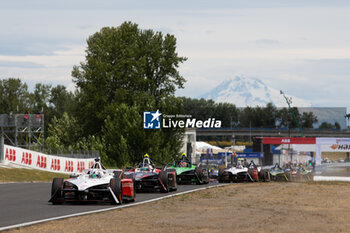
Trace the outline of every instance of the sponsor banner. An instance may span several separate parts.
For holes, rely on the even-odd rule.
[[[42,153],[12,146],[4,145],[4,159],[5,163],[12,163],[35,169],[43,170],[53,172],[66,173],[70,174],[71,173],[81,173],[84,169],[88,169],[92,166],[94,162],[94,158],[86,159],[69,158],[49,155]]]
[[[330,145],[335,144],[350,144],[350,138],[316,138],[316,144],[326,144]]]
[[[206,155],[202,155],[200,159],[201,163],[207,164],[212,164],[223,165],[225,161],[225,153],[221,153],[221,152],[217,154],[213,154],[211,150],[211,153],[209,153],[209,152],[209,148]]]
[[[330,152],[350,152],[350,138],[317,138],[316,140],[316,144],[320,147],[321,151]]]
[[[301,137],[264,137],[263,140],[263,144],[316,144],[316,138],[314,137],[301,138]]]
[[[210,158],[202,157],[200,159],[201,163],[207,164],[205,163],[212,164],[223,165],[225,160],[224,161],[224,157],[220,156],[216,156],[214,157],[208,157]]]
[[[328,152],[350,152],[350,142],[349,144],[339,143],[333,143],[335,144],[331,144],[327,145],[323,144],[320,145],[321,151]]]
[[[235,157],[240,158],[262,158],[264,157],[264,153],[262,152],[253,152],[237,153],[235,151],[234,155]],[[223,157],[225,156],[225,152],[220,152],[219,151],[218,156],[223,156]],[[232,152],[227,152],[226,155],[228,156],[232,156]]]
[[[235,153],[237,154],[237,158],[264,158],[264,153],[262,152],[251,152],[249,153]]]
[[[343,152],[350,152],[350,144],[334,144],[330,145],[322,145],[321,147],[322,151],[326,151]],[[324,147],[329,147],[327,148]]]
[[[322,160],[321,155],[323,150],[324,151],[345,152],[350,152],[349,147],[350,149],[350,138],[318,138],[320,137],[316,138],[316,165],[320,165]]]

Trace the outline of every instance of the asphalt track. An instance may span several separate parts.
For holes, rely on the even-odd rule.
[[[49,201],[51,189],[51,183],[2,183],[0,186],[0,228],[34,221],[56,217],[84,212],[111,208],[114,205],[106,204],[75,204],[53,205],[47,202]],[[206,185],[178,185],[178,190],[174,192],[165,193],[137,193],[136,198],[136,202],[140,202],[157,198],[164,196],[210,186],[217,185],[215,184],[210,184]],[[129,205],[127,203],[122,205]]]

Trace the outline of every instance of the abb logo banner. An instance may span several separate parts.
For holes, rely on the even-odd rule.
[[[11,161],[15,162],[13,161],[16,161],[16,151],[15,149],[7,148],[6,149],[5,156],[5,160]]]
[[[51,159],[51,165],[50,169],[55,171],[59,171],[61,169],[60,164],[60,159]]]
[[[74,168],[73,170],[73,161],[66,160],[65,163],[65,167],[64,171],[69,172],[73,172]]]
[[[77,172],[81,173],[81,171],[82,173],[85,168],[85,162],[83,161],[78,161],[77,164]]]
[[[94,159],[92,158],[87,159],[69,158],[50,155],[17,147],[6,145],[5,144],[3,148],[4,160],[5,164],[9,162],[28,167],[35,169],[45,170],[47,171],[63,173],[81,173],[84,169],[89,168],[94,164]]]
[[[27,165],[31,165],[32,163],[32,154],[27,152],[23,152],[22,154],[22,158],[21,163]]]
[[[312,137],[306,138],[295,138],[297,137],[291,138],[271,137],[264,137],[263,140],[263,144],[315,144],[316,142],[316,138]]]
[[[46,168],[47,166],[47,157],[45,156],[38,155],[36,166],[40,168]]]

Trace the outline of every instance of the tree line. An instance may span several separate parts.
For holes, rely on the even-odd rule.
[[[234,104],[228,103],[215,103],[213,100],[197,99],[182,97],[183,104],[185,112],[193,117],[203,120],[207,119],[209,117],[222,120],[222,127],[227,128],[286,128],[297,128],[297,124],[288,108],[276,108],[272,103],[268,103],[265,107],[253,107],[237,108]],[[318,122],[317,117],[311,112],[306,112],[300,113],[297,107],[293,107],[291,110],[295,116],[301,128],[313,128],[313,124]]]

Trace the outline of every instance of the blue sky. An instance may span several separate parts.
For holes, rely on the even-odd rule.
[[[174,34],[177,39],[178,54],[189,58],[180,68],[180,72],[187,80],[184,90],[179,90],[176,94],[192,97],[200,96],[224,80],[240,74],[260,79],[269,86],[308,101],[317,106],[338,107],[349,106],[350,93],[347,89],[350,85],[350,32],[347,27],[350,20],[350,1],[311,0],[307,1],[296,0],[290,1],[277,0],[229,1],[186,1],[182,0],[174,1],[157,0],[141,1],[105,1],[89,0],[53,1],[5,0],[0,2],[0,78],[17,77],[32,86],[36,83],[64,84],[72,91],[74,87],[71,76],[72,67],[84,60],[86,41],[88,37],[105,26],[118,26],[127,20],[138,24],[140,28]]]

